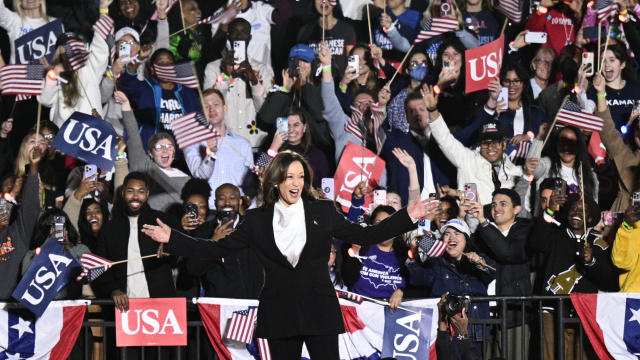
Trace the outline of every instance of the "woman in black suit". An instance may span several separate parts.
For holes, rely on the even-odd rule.
[[[243,221],[232,234],[217,242],[190,237],[158,221],[159,226],[146,225],[142,231],[156,241],[166,243],[165,251],[177,255],[205,258],[220,258],[234,251],[249,247],[256,251],[266,271],[265,283],[259,299],[258,318],[256,337],[268,339],[273,359],[300,359],[304,341],[312,359],[338,359],[338,334],[345,331],[339,305],[327,268],[332,237],[363,246],[370,246],[415,228],[415,222],[434,210],[428,207],[428,201],[413,203],[377,225],[364,228],[347,220],[336,211],[333,202],[316,199],[315,192],[311,186],[312,172],[304,158],[297,153],[286,151],[278,154],[265,170],[263,185],[264,206],[248,211]]]

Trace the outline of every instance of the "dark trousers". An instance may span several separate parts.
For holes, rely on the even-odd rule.
[[[303,342],[305,343],[311,360],[335,360],[339,359],[338,341],[338,335],[311,335],[309,336],[300,336],[276,339],[269,339],[268,342],[271,354],[271,358],[281,360],[298,360],[301,358]]]

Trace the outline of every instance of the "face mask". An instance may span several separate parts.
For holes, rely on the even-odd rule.
[[[422,81],[425,77],[427,73],[427,69],[426,64],[421,64],[416,66],[410,71],[410,75],[413,80],[418,81]]]

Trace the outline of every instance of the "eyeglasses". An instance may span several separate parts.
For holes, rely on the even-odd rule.
[[[374,103],[371,101],[366,101],[364,102],[354,102],[354,106],[358,108],[361,106],[371,107],[370,106]]]
[[[137,45],[138,43],[136,41],[132,40],[122,40],[117,43],[119,44],[124,44],[135,45],[133,44]]]
[[[502,143],[502,141],[492,140],[485,140],[479,143],[482,148],[496,147],[499,147]]]
[[[43,135],[44,139],[48,141],[53,140],[54,136],[55,135],[50,133],[48,134]]]
[[[409,64],[408,69],[411,70],[416,67],[421,65],[425,63],[424,62],[412,61]]]
[[[160,145],[162,144],[157,144],[153,147],[155,151],[159,152],[164,150],[169,151],[174,149],[174,147],[172,144],[168,144]]]
[[[515,79],[509,80],[511,79],[506,79],[502,81],[503,86],[510,86],[515,85],[513,86],[518,86],[522,84],[522,80],[520,79]]]

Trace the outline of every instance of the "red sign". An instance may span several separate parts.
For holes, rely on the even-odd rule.
[[[488,44],[465,51],[466,73],[465,83],[466,87],[466,93],[470,93],[475,91],[487,89],[490,80],[499,75],[503,59],[504,45],[504,34],[501,37]]]
[[[351,196],[353,191],[357,184],[368,179],[367,186],[368,192],[378,186],[381,177],[386,164],[385,161],[378,157],[371,151],[350,141],[346,146],[344,150],[334,176],[334,187],[336,196],[336,200],[342,207],[343,211],[348,212],[351,205]],[[372,196],[368,194],[365,198],[364,208],[368,208],[373,200]]]
[[[129,299],[129,311],[121,312],[116,309],[116,346],[120,347],[129,346],[182,346],[187,345],[187,331],[186,298],[142,298],[140,299]]]

